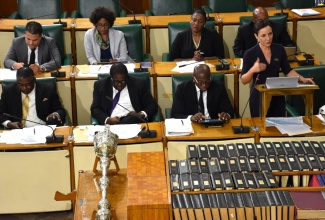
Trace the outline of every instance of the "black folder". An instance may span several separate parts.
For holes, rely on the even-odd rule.
[[[209,154],[208,150],[207,145],[198,145],[197,151],[198,149],[198,154],[199,158],[209,159],[207,158],[209,158]]]
[[[294,147],[297,154],[300,155],[306,154],[305,150],[299,141],[293,141],[291,142],[293,147]]]
[[[226,190],[229,189],[234,189],[234,184],[230,173],[228,172],[223,172],[222,174],[221,172],[223,182],[223,186],[224,185]]]
[[[266,150],[263,144],[264,143],[262,143],[258,142],[260,143],[255,143],[255,146],[258,156],[263,157],[268,155]]]
[[[247,189],[248,187],[245,179],[243,174],[241,173],[233,173],[232,175],[234,184],[236,189]]]
[[[315,155],[306,155],[306,157],[310,165],[314,171],[321,170],[324,168],[322,167],[318,157]]]
[[[235,144],[228,144],[227,143],[226,148],[228,152],[228,156],[231,157],[238,157],[239,155],[236,147]]]
[[[251,157],[255,157],[257,156],[257,152],[255,148],[254,144],[250,143],[245,143],[245,146],[249,156]]]
[[[215,190],[222,190],[226,188],[224,184],[223,178],[221,174],[222,173],[214,173],[210,174],[212,189]]]
[[[320,155],[324,155],[325,153],[324,148],[319,142],[315,141],[310,141],[310,143],[314,150],[316,154]]]
[[[179,160],[179,174],[190,173],[189,171],[188,162],[185,158],[184,160]]]
[[[180,190],[179,181],[179,175],[177,174],[173,174],[171,175],[170,175],[171,191],[174,192],[178,192]]]
[[[278,188],[279,186],[279,185],[276,179],[275,180],[275,176],[271,173],[273,172],[265,172],[263,173],[267,184],[269,188]]]
[[[210,173],[219,173],[221,172],[220,165],[218,159],[214,158],[212,158],[208,160],[208,164]]]
[[[212,188],[210,177],[210,175],[206,173],[201,173],[200,176],[202,185],[202,189],[206,191],[211,190]]]
[[[220,168],[221,172],[229,172],[230,170],[228,162],[226,158],[220,158],[219,161]]]
[[[194,191],[201,191],[203,188],[201,178],[200,179],[199,173],[192,173],[190,174],[191,186],[192,186],[191,190]]]
[[[250,172],[251,170],[247,157],[239,157],[238,159],[239,165],[239,169],[240,167],[241,172]]]
[[[186,173],[182,174],[181,174],[179,178],[180,178],[180,182],[179,180],[180,186],[180,191],[188,191],[192,190],[192,187],[190,178],[190,174]]]
[[[259,172],[261,173],[254,173],[255,183],[256,181],[257,188],[268,188],[268,185],[267,184],[264,176],[263,173]]]
[[[286,153],[286,152],[281,142],[273,142],[273,146],[274,146],[277,152],[277,155],[285,155]]]
[[[261,171],[271,171],[271,168],[267,157],[258,157],[257,160],[258,160]]]
[[[257,188],[256,180],[255,179],[253,173],[244,173],[243,175],[245,180],[247,184],[248,189],[249,188],[253,188],[253,189]]]
[[[259,165],[258,159],[255,157],[249,157],[248,160],[249,165],[250,169],[250,172],[257,172],[261,171],[261,169]]]
[[[269,156],[277,155],[277,152],[275,148],[272,143],[273,142],[263,142],[264,145],[267,152]]]
[[[283,141],[282,144],[286,152],[286,155],[294,155],[298,153],[296,152],[295,149],[291,143],[292,142],[287,141]]]
[[[230,167],[230,172],[240,172],[241,170],[239,166],[239,162],[237,157],[234,157],[230,158],[226,158],[226,159],[228,163],[229,169]]]
[[[304,148],[306,152],[306,154],[316,154],[316,152],[315,152],[313,147],[312,146],[309,141],[301,141],[301,143]]]
[[[207,145],[207,146],[209,157],[210,158],[216,158],[218,157],[218,153],[217,148],[215,145],[211,144]]]
[[[208,163],[209,162],[205,159],[198,159],[199,173],[210,173]]]
[[[276,156],[269,156],[268,158],[270,166],[272,171],[280,171],[281,169],[278,159],[278,157]]]
[[[187,159],[194,158],[198,159],[196,158],[198,158],[198,154],[197,149],[195,145],[187,145],[186,152],[187,150]]]
[[[188,160],[188,165],[190,174],[191,173],[199,173],[199,167],[197,159],[193,158],[189,159]]]
[[[249,155],[245,146],[243,143],[237,143],[236,145],[239,156],[240,157],[248,157]]]
[[[178,174],[179,170],[179,165],[178,160],[169,160],[169,170],[170,174]]]
[[[217,151],[219,156],[217,157],[221,158],[224,158],[229,157],[227,149],[225,145],[223,144],[218,144],[217,147]]]

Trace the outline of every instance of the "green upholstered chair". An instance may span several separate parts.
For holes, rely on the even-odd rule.
[[[126,13],[125,10],[120,10],[120,7],[119,0],[114,1],[110,0],[78,0],[78,5],[77,10],[72,11],[71,16],[73,18],[89,18],[92,12],[96,7],[101,6],[108,8],[109,8],[114,11],[116,17],[126,17]]]
[[[314,91],[313,108],[313,113],[314,115],[318,114],[319,110],[319,108],[325,105],[325,74],[324,76],[325,70],[325,65],[322,65],[318,66],[311,66],[299,68],[294,69],[302,76],[308,78],[313,78],[315,83],[319,86],[319,89]],[[286,103],[286,108],[288,116],[297,116],[301,115],[301,116],[305,115],[305,104],[303,99],[302,96],[297,95],[295,96],[287,96]]]
[[[247,4],[246,0],[208,0],[208,5],[206,6],[202,6],[203,9],[208,13],[214,13],[233,12],[239,12],[252,11],[256,8],[253,5],[249,4]]]
[[[61,57],[61,64],[64,65],[71,65],[72,63],[72,54],[66,54],[65,52],[64,35],[63,30],[63,26],[60,24],[55,24],[51,25],[42,25],[43,29],[43,34],[52,38],[55,39],[57,47],[58,47]],[[14,26],[14,36],[17,37],[21,36],[25,34],[25,26]]]
[[[146,83],[146,87],[149,91],[151,94],[151,86],[150,73],[148,72],[137,72],[133,73],[128,73],[131,75],[140,78],[144,79]],[[159,107],[158,108],[158,112],[155,114],[153,116],[150,121],[157,122],[161,121]],[[98,120],[91,116],[91,124],[94,125],[99,125]],[[100,74],[98,75],[98,79],[101,79],[109,76],[109,74],[105,74]]]
[[[170,52],[171,46],[172,44],[177,35],[177,34],[190,28],[190,23],[188,22],[171,22],[169,23],[168,24],[168,33],[169,49]],[[205,27],[213,30],[216,30],[214,21],[207,21],[205,25]],[[162,61],[170,61],[169,55],[169,51],[168,53],[163,53],[162,56]]]
[[[18,6],[18,10],[12,13],[10,17],[10,19],[27,19],[31,18],[40,19],[67,18],[67,12],[62,12],[62,7],[61,0],[17,0]]]
[[[36,81],[44,83],[47,83],[55,86],[55,88],[57,88],[56,85],[56,78],[54,77],[43,77],[41,78],[36,78]],[[2,91],[4,87],[7,87],[14,84],[15,82],[16,84],[16,79],[6,79],[2,80]],[[66,119],[64,125],[69,125],[68,122],[67,117],[68,119],[68,115],[66,115]],[[4,128],[3,127],[1,124],[0,129],[0,130]]]
[[[124,33],[128,51],[130,57],[136,61],[134,62],[141,62],[145,61],[150,62],[151,58],[150,54],[144,54],[143,45],[143,38],[142,25],[140,24],[132,24],[128,25],[121,25],[113,26],[114,29],[121,31]]]
[[[278,9],[295,9],[306,8],[310,8],[315,6],[315,0],[279,0],[279,2],[274,2],[275,8]]]
[[[178,1],[172,0],[150,0],[150,10],[146,10],[145,13],[146,16],[171,15],[190,14],[192,14],[193,8],[193,0],[176,0]]]
[[[172,95],[174,96],[178,85],[181,83],[191,79],[193,75],[194,74],[176,74],[172,76]],[[223,83],[224,83],[224,78],[225,78],[223,73],[219,73],[215,74],[211,74],[211,78],[214,80],[219,81]],[[166,108],[165,110],[165,114],[166,118],[170,118],[171,116],[171,108]]]

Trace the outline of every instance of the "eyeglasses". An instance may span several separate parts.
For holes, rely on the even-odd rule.
[[[97,24],[96,27],[99,28],[105,28],[109,27],[109,24]]]
[[[112,79],[112,83],[116,85],[121,84],[125,84],[126,82],[126,80],[116,80]]]
[[[199,81],[195,78],[197,77],[193,77],[195,81],[199,86],[208,85],[210,84],[212,79],[211,80],[211,76],[209,80],[205,81]]]

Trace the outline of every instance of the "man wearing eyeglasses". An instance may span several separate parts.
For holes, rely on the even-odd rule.
[[[176,91],[175,95],[173,98],[173,102],[171,114],[171,117],[176,118],[185,118],[190,117],[191,121],[197,122],[203,119],[220,119],[227,123],[234,116],[234,112],[227,93],[223,83],[216,81],[211,79],[210,70],[209,66],[205,64],[199,64],[194,68],[194,72],[192,80],[189,80],[178,85]]]
[[[110,69],[110,77],[106,77],[97,81],[94,83],[93,100],[91,107],[91,115],[98,120],[99,124],[124,124],[143,123],[143,120],[139,119],[139,117],[149,121],[158,110],[158,105],[146,87],[145,80],[129,75],[126,66],[122,63],[114,63]]]
[[[60,126],[64,124],[66,112],[61,103],[55,87],[47,83],[36,82],[33,70],[29,67],[24,67],[17,70],[16,78],[17,82],[12,85],[4,87],[1,95],[0,106],[0,123],[5,127],[12,129],[16,129],[26,127],[30,127],[38,125],[32,122],[43,124],[48,124]],[[3,115],[4,112],[15,117],[29,120],[30,121],[15,119],[17,118],[9,118]]]

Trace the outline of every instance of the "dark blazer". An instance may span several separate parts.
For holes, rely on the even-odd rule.
[[[254,24],[255,23],[251,22],[243,25],[238,28],[237,36],[236,36],[233,48],[234,54],[238,57],[244,57],[245,52],[257,44],[257,40],[254,35]],[[276,43],[281,44],[284,46],[294,46],[294,44],[284,26],[278,23],[270,21],[272,27],[273,35],[273,43]]]
[[[173,98],[173,103],[171,113],[171,117],[176,118],[186,118],[190,115],[195,115],[198,111],[198,104],[197,93],[195,85],[193,81],[189,80],[178,85],[176,92]],[[234,111],[223,83],[216,81],[212,80],[212,81],[207,91],[207,107],[211,118],[214,119],[218,118],[218,113],[225,112],[229,114],[233,119]]]
[[[61,67],[61,57],[59,51],[57,47],[54,39],[49,37],[42,37],[41,41],[38,47],[38,59],[39,65],[43,65],[46,69],[46,71],[50,71]],[[24,36],[18,37],[13,39],[12,44],[8,52],[4,62],[4,66],[7,68],[12,68],[13,64],[17,62],[23,62],[24,64],[28,64],[28,47],[25,41],[25,34]],[[49,46],[56,61],[56,64],[55,62],[51,55],[49,51]],[[47,41],[47,45],[45,41],[45,39]]]
[[[65,120],[66,112],[61,103],[55,87],[49,84],[45,83],[36,82],[35,94],[36,100],[35,99],[36,107],[37,117],[46,122],[46,117],[53,112],[57,112],[60,116],[63,124]],[[21,120],[10,118],[3,116],[3,113],[7,113],[20,118],[22,117],[22,108],[21,93],[19,89],[17,83],[7,87],[3,87],[3,91],[1,95],[0,106],[0,124],[7,120],[14,122],[20,121]]]
[[[145,111],[150,120],[154,114],[158,111],[158,107],[157,103],[149,92],[146,88],[144,80],[139,78],[135,77],[129,75],[127,81],[127,85],[130,97],[131,104],[136,112]],[[93,97],[93,101],[91,107],[91,115],[98,120],[99,124],[103,125],[107,117],[110,117],[110,113],[112,102],[108,100],[107,96],[113,99],[113,88],[112,84],[111,77],[106,77],[99,80],[94,83]]]

